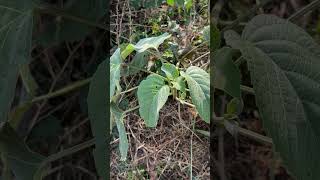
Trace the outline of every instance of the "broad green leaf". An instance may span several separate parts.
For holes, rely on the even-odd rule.
[[[224,91],[230,95],[234,97],[239,98],[241,97],[240,82],[240,71],[236,65],[233,62],[232,58],[234,51],[233,49],[226,47],[223,48],[219,50],[217,50],[214,54],[213,59],[215,64],[214,65],[214,87]]]
[[[282,158],[289,169],[299,180],[309,180],[320,179],[320,157],[319,159],[320,145],[320,83],[319,73],[320,65],[320,46],[301,28],[287,21],[271,15],[259,15],[250,21],[245,28],[241,37],[232,31],[226,32],[225,37],[228,44],[241,50],[243,56],[247,59],[257,103],[265,126],[272,138],[276,148],[280,153]]]
[[[109,83],[110,91],[110,101],[114,94],[117,86],[118,86],[120,80],[121,64],[122,63],[121,58],[120,48],[118,48],[111,57],[110,60],[110,85]]]
[[[175,79],[172,83],[173,83],[173,87],[182,92],[186,92],[186,86],[184,78],[181,76],[179,76],[179,77]]]
[[[7,120],[7,112],[9,111],[14,94],[19,71],[19,65],[24,64],[28,62],[30,58],[31,46],[32,33],[33,19],[32,14],[33,8],[33,4],[31,0],[20,0],[22,1],[13,0],[9,1],[5,0],[0,0],[0,12],[1,16],[0,21],[0,122]]]
[[[145,57],[147,57],[149,53],[146,51],[145,51],[141,53],[137,53],[129,64],[125,70],[125,75],[133,75],[139,72],[141,70],[139,70],[133,67],[141,68],[144,68],[147,64],[148,63],[148,59]]]
[[[181,75],[186,79],[190,93],[192,101],[196,108],[200,116],[205,122],[210,123],[210,78],[208,73],[199,67],[191,66],[185,71],[187,72],[181,72]]]
[[[122,59],[124,59],[134,51],[135,49],[133,44],[130,44],[126,46],[126,47],[121,54]]]
[[[167,4],[170,6],[174,6],[175,2],[175,0],[167,0]]]
[[[168,78],[172,80],[178,77],[179,76],[179,72],[175,65],[168,63],[163,63],[161,69],[166,75],[167,77]]]
[[[108,77],[107,70],[109,62],[105,60],[98,66],[97,70],[93,76],[90,84],[87,102],[88,104],[88,112],[91,124],[91,128],[95,139],[95,148],[93,153],[97,170],[99,175],[104,179],[108,179],[109,177],[107,170],[109,166],[108,161],[108,157],[107,157],[109,138],[108,140],[109,126],[109,122],[108,115],[110,114],[110,110],[107,108],[109,103],[108,100]],[[118,56],[120,57],[120,51]]]
[[[128,141],[124,124],[123,120],[125,115],[123,111],[116,106],[115,104],[111,104],[111,116],[114,120],[116,123],[119,135],[119,148],[121,157],[121,161],[125,161],[127,159],[127,155],[129,146]]]
[[[137,9],[144,8],[154,8],[158,7],[162,4],[163,0],[130,0],[130,4],[133,8]]]
[[[156,37],[152,37],[141,39],[135,46],[135,50],[139,53],[146,51],[148,49],[152,48],[158,50],[158,47],[167,39],[171,37],[171,35],[167,33],[165,33],[161,35]]]
[[[0,151],[6,158],[7,164],[13,172],[17,180],[41,180],[42,176],[45,171],[45,167],[42,167],[41,165],[45,159],[44,157],[36,153],[31,151],[24,142],[17,134],[13,128],[7,123],[0,123]]]
[[[137,97],[138,95],[138,101],[140,106],[139,111],[141,116],[144,120],[147,127],[156,127],[159,116],[159,112],[160,110],[166,102],[168,98],[170,91],[169,85],[165,85],[165,81],[164,80],[161,76],[152,74],[148,76],[146,80],[143,80],[140,84],[138,88]]]
[[[37,36],[35,37],[38,42],[43,45],[53,45],[65,41],[75,41],[83,39],[89,32],[95,29],[91,26],[86,25],[86,23],[80,22],[59,16],[58,17],[54,16],[50,18],[46,17],[42,17],[44,21],[39,21],[40,24],[38,26],[41,28],[36,29]],[[69,16],[76,17],[75,19],[80,19],[80,21],[87,21],[93,23],[98,23],[101,18],[107,13],[107,1],[103,0],[76,0],[68,0],[63,3],[59,3],[59,7],[53,6],[47,8],[58,8],[63,13]]]

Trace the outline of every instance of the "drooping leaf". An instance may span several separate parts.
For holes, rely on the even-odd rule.
[[[152,74],[147,77],[147,79],[142,81],[139,85],[137,94],[140,107],[139,109],[140,115],[144,120],[147,127],[154,127],[158,124],[157,123],[159,116],[159,112],[160,110],[166,102],[168,98],[170,91],[169,85],[165,85],[164,79],[161,77],[157,75]]]
[[[125,161],[127,159],[127,155],[129,146],[128,141],[124,124],[123,120],[124,116],[125,115],[123,111],[116,106],[115,104],[111,104],[111,116],[114,120],[116,123],[119,135],[119,148],[121,157],[121,161]]]
[[[107,108],[109,103],[108,100],[108,86],[107,67],[109,63],[106,59],[105,61],[100,64],[92,79],[90,84],[87,102],[88,104],[88,112],[90,120],[92,130],[95,141],[95,148],[93,153],[97,170],[99,174],[104,180],[109,178],[107,170],[109,166],[108,161],[108,157],[107,157],[109,138],[108,140],[109,126],[110,125],[108,115],[110,114],[110,110]],[[120,57],[120,51],[118,55]]]
[[[168,63],[163,63],[161,69],[166,75],[167,77],[168,78],[172,80],[178,77],[179,76],[179,72],[175,65]]]
[[[86,23],[80,22],[60,16],[53,16],[49,19],[46,15],[40,23],[39,27],[36,32],[37,34],[36,39],[40,44],[48,46],[56,44],[65,41],[75,41],[83,39],[88,33],[94,29],[93,27],[86,25]],[[76,0],[78,1],[71,0],[67,0],[62,4],[58,7],[52,6],[47,7],[50,8],[58,8],[60,12],[66,14],[69,16],[76,17],[76,19],[80,19],[83,21],[87,21],[93,23],[97,23],[107,12],[107,1],[103,0]]]
[[[230,48],[226,47],[223,48],[219,50],[217,50],[214,54],[213,59],[215,64],[214,65],[214,87],[224,91],[230,95],[237,98],[240,98],[241,94],[240,85],[240,71],[236,65],[233,62],[232,58],[234,50]]]
[[[110,60],[110,85],[109,83],[110,91],[110,101],[115,92],[117,84],[119,84],[120,78],[121,66],[122,60],[121,62],[121,57],[120,48],[118,48],[111,57]]]
[[[132,60],[127,67],[123,68],[123,72],[122,74],[127,76],[129,75],[133,75],[139,72],[139,69],[136,68],[143,68],[147,65],[148,61],[147,57],[149,53],[146,51],[145,51],[141,53],[138,53],[134,56]]]
[[[167,33],[165,33],[161,35],[156,37],[152,37],[141,39],[135,46],[135,50],[139,53],[146,51],[148,49],[152,48],[157,50],[160,45],[167,39],[171,37],[171,35]]]
[[[41,163],[43,162],[45,158],[39,154],[31,151],[24,142],[17,134],[13,128],[7,123],[0,123],[0,151],[6,158],[7,164],[13,172],[17,180],[41,180],[42,176],[45,171],[45,167],[41,167]]]
[[[225,37],[228,44],[241,50],[243,56],[247,59],[258,106],[265,126],[273,140],[276,148],[280,153],[282,158],[289,169],[299,180],[307,180],[320,179],[320,161],[318,153],[320,150],[320,96],[319,92],[320,84],[319,74],[320,64],[320,46],[301,28],[287,21],[271,15],[259,15],[250,21],[245,28],[241,37],[232,31],[226,32]]]
[[[205,122],[210,123],[210,81],[209,74],[201,68],[193,66],[190,66],[186,71],[185,73],[181,71],[181,75],[186,79],[190,93],[192,101],[196,108],[200,116]]]
[[[15,87],[18,76],[19,69],[19,65],[24,64],[28,62],[30,58],[32,33],[33,19],[32,14],[33,8],[33,4],[31,0],[24,0],[20,1],[12,0],[13,1],[0,0],[0,12],[1,16],[0,21],[0,122],[7,119],[7,112],[9,111],[15,90]]]

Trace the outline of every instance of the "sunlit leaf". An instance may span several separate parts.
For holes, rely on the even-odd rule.
[[[166,75],[167,77],[168,78],[172,80],[178,77],[179,76],[179,72],[175,65],[168,63],[163,63],[161,69]]]
[[[152,37],[141,39],[135,46],[135,50],[139,53],[143,52],[150,48],[158,50],[158,47],[167,39],[171,37],[171,35],[167,33],[165,33],[161,35],[156,37]]]

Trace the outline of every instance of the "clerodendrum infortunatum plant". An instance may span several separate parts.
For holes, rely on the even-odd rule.
[[[282,158],[285,164],[296,177],[301,180],[311,180],[320,179],[320,157],[318,154],[320,150],[320,69],[320,47],[303,29],[288,21],[272,15],[258,15],[249,22],[245,27],[241,36],[231,30],[224,33],[224,37],[227,44],[234,49],[224,47],[216,52],[214,58],[216,63],[221,65],[215,67],[215,79],[225,79],[224,83],[215,83],[216,88],[222,89],[230,95],[236,97],[240,89],[240,82],[234,82],[239,86],[230,85],[232,74],[239,76],[238,70],[234,69],[235,65],[232,62],[232,55],[235,50],[239,50],[246,61],[251,74],[251,78],[257,104],[259,108],[264,125],[268,133],[272,138],[276,150],[280,152]]]
[[[144,120],[147,127],[156,127],[160,110],[166,102],[169,96],[172,95],[174,99],[184,102],[187,94],[190,94],[192,101],[200,116],[205,122],[209,123],[210,117],[209,111],[210,105],[209,103],[210,99],[209,91],[210,83],[209,74],[205,71],[198,67],[191,66],[184,71],[180,70],[173,64],[166,62],[162,62],[161,73],[157,73],[149,71],[150,75],[139,84],[137,94],[140,117]],[[153,37],[142,39],[135,45],[131,44],[127,45],[122,52],[119,47],[113,54],[110,59],[110,100],[112,105],[110,110],[112,122],[115,122],[119,133],[120,143],[119,147],[120,147],[121,160],[126,160],[127,155],[128,143],[123,122],[123,117],[127,111],[123,111],[116,106],[118,97],[121,91],[120,82],[121,75],[132,75],[142,70],[148,61],[146,57],[149,53],[158,54],[158,47],[167,39],[171,37],[167,32],[162,35],[157,37]],[[134,51],[137,53],[129,64],[125,64],[124,61],[127,56]],[[152,50],[156,50],[156,52],[151,52]]]

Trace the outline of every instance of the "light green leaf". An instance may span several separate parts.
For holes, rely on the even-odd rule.
[[[178,77],[179,76],[179,72],[177,68],[176,69],[175,65],[168,63],[163,63],[161,69],[166,75],[167,77],[168,78],[172,80]]]
[[[171,35],[167,33],[165,33],[161,35],[156,37],[152,37],[141,39],[135,46],[135,50],[139,53],[146,51],[148,49],[152,48],[158,50],[158,47],[167,39],[171,37]]]
[[[175,0],[167,0],[167,4],[170,6],[174,6]]]
[[[68,19],[61,16],[49,18],[47,17],[42,21],[38,21],[42,24],[39,25],[41,28],[36,29],[36,39],[40,44],[48,46],[53,45],[65,41],[75,41],[83,39],[91,31],[95,29],[90,26],[86,25],[86,23],[76,22],[78,21]],[[82,21],[88,21],[92,23],[98,23],[101,18],[107,13],[107,1],[103,0],[78,0],[76,1],[72,0],[64,1],[64,3],[59,3],[59,9],[63,13],[81,20]],[[56,8],[55,6],[51,8]]]
[[[130,44],[126,46],[126,47],[121,54],[122,59],[124,59],[134,51],[135,49],[133,44]]]
[[[121,58],[120,48],[118,48],[111,57],[110,60],[110,85],[109,83],[110,91],[110,100],[115,93],[116,87],[119,83],[120,80],[121,64],[122,63]]]
[[[248,23],[243,32],[241,38],[232,31],[226,32],[225,38],[228,44],[241,50],[243,56],[247,59],[258,106],[265,126],[272,138],[276,148],[280,153],[282,158],[289,169],[299,180],[309,180],[320,179],[320,160],[319,156],[320,148],[320,80],[319,76],[320,62],[320,46],[301,28],[287,21],[271,15],[258,15]]]
[[[111,116],[114,120],[116,123],[119,135],[119,148],[121,157],[121,161],[125,161],[127,159],[127,155],[129,146],[128,141],[124,124],[123,120],[124,116],[125,115],[123,111],[116,106],[115,104],[111,104]]]
[[[186,88],[185,79],[181,76],[179,76],[179,77],[175,79],[172,83],[173,83],[173,87],[182,92],[186,92]]]
[[[238,68],[233,62],[232,58],[234,51],[233,49],[226,47],[224,47],[214,53],[213,58],[215,64],[214,67],[214,87],[224,91],[230,95],[234,97],[239,98],[241,97],[240,82],[240,72]]]
[[[193,2],[193,0],[185,0],[184,5],[187,11],[188,11],[192,8]]]
[[[193,66],[190,66],[186,71],[185,73],[181,71],[181,74],[186,80],[189,88],[192,101],[196,108],[200,116],[205,122],[210,123],[210,81],[209,74],[201,68]]]
[[[8,111],[9,111],[14,94],[19,71],[19,65],[24,64],[28,62],[30,58],[31,46],[32,33],[33,19],[32,14],[33,8],[33,4],[31,0],[21,0],[23,1],[11,0],[13,1],[0,0],[0,12],[1,16],[0,21],[0,122],[6,120]]]
[[[43,175],[45,171],[45,167],[41,167],[41,163],[46,159],[39,154],[31,151],[24,142],[17,134],[13,128],[7,123],[0,123],[0,150],[2,154],[7,159],[7,164],[13,172],[17,180],[41,180]]]
[[[164,79],[161,77],[157,75],[152,74],[147,77],[147,79],[142,81],[139,86],[138,89],[137,96],[138,94],[138,101],[140,106],[139,111],[141,116],[144,120],[147,127],[156,127],[159,116],[159,112],[160,110],[166,102],[168,98],[170,91],[169,85],[165,85]]]
[[[108,81],[107,70],[109,62],[105,59],[98,67],[91,81],[87,100],[88,106],[88,112],[90,120],[92,132],[95,139],[95,148],[93,153],[97,170],[99,175],[104,179],[108,179],[109,177],[107,170],[109,165],[108,160],[107,154],[108,150],[108,144],[107,146],[108,141],[109,125],[110,125],[108,117],[111,111],[107,108],[109,103],[108,100],[108,91],[107,93],[108,85]],[[120,50],[118,55],[120,58]]]

